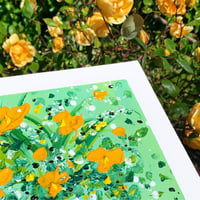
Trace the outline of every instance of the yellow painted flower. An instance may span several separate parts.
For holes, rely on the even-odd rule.
[[[17,67],[22,67],[29,63],[33,61],[33,57],[35,56],[36,52],[35,48],[29,44],[31,43],[29,42],[24,40],[20,40],[17,34],[12,34],[9,39],[6,40],[3,44],[3,46],[2,46],[5,51],[10,54],[12,61]]]
[[[62,37],[57,37],[53,39],[53,52],[57,52],[62,51],[62,50],[64,46],[64,41]]]
[[[104,122],[100,122],[100,123],[95,125],[96,131],[100,131],[102,127],[103,127],[107,126],[107,122],[105,120]]]
[[[46,139],[43,139],[39,141],[41,145],[42,144],[45,144],[46,143]]]
[[[26,176],[26,181],[29,182],[34,180],[34,174],[32,173]]]
[[[7,184],[12,178],[13,174],[12,170],[8,167],[3,169],[0,171],[0,186]]]
[[[87,23],[88,26],[92,29],[93,29],[97,37],[106,37],[109,33],[109,31],[103,18],[100,12],[94,12],[93,16],[88,18]]]
[[[109,175],[103,182],[105,184],[111,184],[112,181],[111,180]]]
[[[11,130],[16,128],[21,124],[24,119],[25,115],[29,112],[30,108],[30,105],[28,103],[24,103],[26,104],[16,107],[10,108],[3,106],[5,107],[0,108],[0,122],[1,120],[0,127],[0,135],[4,133],[6,131]]]
[[[38,148],[33,154],[33,158],[36,160],[40,161],[44,161],[45,160],[47,156],[47,152],[45,148],[46,147],[40,147],[42,148]]]
[[[84,118],[83,120],[82,115],[78,116],[71,116],[71,114],[66,110],[64,110],[64,111],[57,114],[53,117],[53,121],[59,123],[60,123],[59,129],[59,133],[61,133],[62,135],[66,135],[70,134],[74,129],[76,131],[76,135],[74,136],[77,136],[78,130],[84,123]]]
[[[78,29],[77,28],[74,32],[74,38],[77,44],[85,46],[89,46],[93,43],[94,37],[95,39],[96,35],[93,29],[89,28],[85,28],[84,30],[79,29],[79,26]]]
[[[53,21],[58,25],[56,27],[48,26],[47,26],[49,34],[54,37],[58,37],[58,36],[63,34],[63,31],[60,27],[61,24],[63,24],[61,20],[60,20],[58,16],[54,16],[53,19]]]
[[[34,110],[34,113],[38,114],[39,112],[40,114],[41,109],[43,106],[44,105],[40,104],[39,105],[38,104]]]
[[[124,22],[126,18],[126,17],[132,8],[134,1],[132,0],[96,0],[96,3],[101,12],[105,18],[108,22],[108,23],[113,24],[120,24]]]
[[[166,16],[171,17],[177,14],[182,15],[184,15],[186,13],[186,9],[185,0],[181,0],[176,2],[176,4],[174,0],[156,0],[156,5],[157,3],[158,7],[162,14],[164,14]]]
[[[197,47],[196,50],[195,54],[196,52],[196,55],[197,62],[200,62],[200,47]]]
[[[124,155],[123,151],[119,148],[111,150],[105,150],[104,148],[100,147],[95,150],[93,150],[88,154],[87,158],[89,161],[98,162],[98,169],[97,167],[98,172],[107,173],[110,168],[115,164],[120,164],[124,162]]]
[[[108,91],[104,91],[100,92],[96,90],[93,92],[94,97],[98,100],[104,100],[105,96],[106,98],[107,92]]]
[[[65,171],[61,173],[59,173],[59,166],[57,166],[57,168],[53,171],[47,173],[43,176],[39,178],[38,177],[38,182],[41,186],[45,187],[48,191],[48,195],[53,196],[51,197],[55,198],[57,194],[58,193],[62,190],[62,188],[61,184],[65,184],[69,179],[69,176]]]
[[[37,8],[38,8],[37,3],[37,1],[35,0],[29,0],[29,2],[30,2],[34,12],[36,12]],[[20,4],[20,8],[23,8],[25,1],[26,0],[22,0]]]
[[[187,6],[187,7],[191,8],[192,7],[196,4],[196,0],[185,0],[185,2]]]
[[[0,189],[0,198],[3,198],[1,197],[6,196],[6,194],[2,191],[4,190]]]
[[[115,128],[113,131],[112,129],[112,133],[118,136],[125,137],[126,131],[123,127],[119,127]]]
[[[171,36],[175,36],[176,38],[180,38],[191,32],[193,30],[193,26],[189,26],[185,25],[182,21],[182,17],[180,16],[178,17],[177,17],[175,21],[171,24],[170,29],[170,34]]]

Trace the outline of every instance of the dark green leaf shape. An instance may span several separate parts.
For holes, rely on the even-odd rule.
[[[107,137],[103,139],[102,143],[102,147],[103,147],[108,150],[110,150],[114,148],[114,145],[110,138]]]
[[[188,63],[184,60],[180,58],[177,58],[176,61],[185,71],[189,73],[193,73],[193,70]]]
[[[125,123],[129,124],[133,124],[132,120],[127,118],[125,121]]]
[[[126,98],[131,98],[132,96],[132,92],[128,90],[125,90],[123,96],[128,97]]]
[[[33,14],[33,8],[29,0],[25,0],[24,5],[22,9],[22,12],[25,17],[30,18],[31,18],[31,17]]]
[[[48,98],[54,98],[56,96],[54,94],[50,93]]]
[[[137,130],[136,129],[135,136],[136,137],[140,137],[138,138],[145,137],[146,136],[148,132],[148,128],[146,127],[142,127],[144,128],[141,128]]]
[[[163,79],[162,82],[161,80],[162,86],[167,93],[171,96],[175,97],[179,94],[180,90],[177,86],[174,85],[171,81],[167,79]]]
[[[130,40],[136,37],[139,33],[139,32],[141,29],[144,23],[144,19],[139,15],[137,14],[133,14],[127,17],[127,18],[122,25],[121,30],[121,34],[126,40]]]
[[[49,26],[53,27],[57,27],[58,25],[50,18],[45,18],[43,19],[45,23]]]
[[[148,171],[145,173],[146,178],[151,181],[153,176],[152,172]]]

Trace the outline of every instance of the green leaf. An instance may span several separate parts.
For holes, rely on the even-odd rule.
[[[161,57],[165,56],[165,52],[163,48],[160,47],[158,48],[154,51],[153,56],[157,57]]]
[[[89,8],[87,7],[83,8],[82,7],[81,11],[83,15],[83,16],[87,16],[89,11]]]
[[[148,7],[149,6],[145,6],[142,8],[142,12],[146,14],[148,14],[152,12],[153,11],[152,8]]]
[[[0,64],[0,72],[3,72],[4,70],[3,65]]]
[[[177,58],[176,60],[179,65],[187,72],[189,73],[193,73],[193,70],[188,63],[184,60],[180,58]]]
[[[143,0],[144,5],[149,6],[153,5],[153,0]]]
[[[37,62],[33,62],[29,65],[29,69],[33,72],[37,72],[39,69],[39,64]]]
[[[166,92],[170,95],[174,97],[178,95],[180,91],[180,89],[176,86],[169,80],[168,79],[164,79],[161,81],[162,85],[162,86]]]
[[[4,37],[7,33],[7,29],[5,25],[5,23],[4,25],[1,21],[0,23],[0,35],[1,33]]]
[[[43,18],[44,22],[49,26],[53,27],[57,27],[58,25],[50,18]]]
[[[104,58],[104,62],[105,64],[109,64],[113,62],[112,61],[111,56],[107,55],[105,55]]]
[[[167,58],[166,60],[163,56],[162,59],[164,69],[169,70],[171,65],[170,64],[167,60]]]
[[[133,14],[127,17],[127,18],[122,25],[121,30],[121,34],[126,40],[130,40],[136,37],[139,33],[139,32],[141,29],[144,23],[144,19],[139,15],[137,14]]]
[[[97,37],[94,39],[94,45],[97,49],[98,48],[101,46],[101,43]]]
[[[36,23],[36,28],[35,28],[38,35],[42,34],[41,33],[41,27],[40,23]]]
[[[168,38],[163,42],[165,43],[165,47],[170,51],[175,51],[177,46],[177,44],[170,39]]]
[[[24,16],[30,18],[33,14],[33,8],[29,0],[25,0],[24,5],[22,8],[22,12]]]

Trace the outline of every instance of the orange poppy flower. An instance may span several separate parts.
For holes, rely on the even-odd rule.
[[[72,168],[76,168],[75,167],[72,161],[68,160],[65,161],[68,163],[68,167]]]
[[[100,92],[96,90],[93,92],[95,98],[98,100],[104,100],[104,99],[106,96],[107,95],[107,91],[104,91]]]
[[[66,135],[70,134],[74,129],[76,132],[75,138],[77,136],[78,130],[84,123],[84,118],[83,120],[82,115],[78,116],[71,116],[71,114],[66,110],[65,110],[62,112],[57,114],[53,117],[53,121],[59,123],[60,123],[59,129],[59,133],[61,133],[62,135]]]
[[[120,164],[124,162],[124,155],[123,151],[119,148],[111,150],[105,150],[104,148],[100,147],[95,150],[93,150],[88,154],[87,158],[89,161],[98,162],[98,169],[97,167],[98,172],[107,173],[110,168],[111,167],[115,164]]]
[[[119,127],[115,128],[113,131],[112,129],[112,133],[118,136],[125,137],[126,130],[122,127]]]
[[[10,108],[3,106],[5,107],[0,108],[0,122],[1,120],[0,127],[0,135],[1,135],[6,131],[11,130],[16,128],[21,124],[24,119],[25,115],[28,113],[30,109],[30,105],[28,103],[24,103],[26,104],[16,107]]]
[[[0,189],[0,198],[1,198],[6,195],[3,191],[4,190]]]
[[[58,193],[62,190],[62,186],[60,185],[65,183],[69,180],[69,176],[65,171],[59,174],[59,166],[57,166],[57,168],[53,171],[47,173],[43,176],[37,179],[39,184],[47,189],[48,189],[48,195],[53,196],[51,197],[55,198],[57,194]]]
[[[40,161],[44,161],[45,160],[47,156],[47,152],[45,148],[46,147],[40,147],[42,148],[38,148],[33,154],[33,158],[36,160]]]
[[[0,178],[1,176],[0,181],[0,186],[7,184],[12,178],[13,173],[11,169],[9,167],[2,169],[0,172]]]

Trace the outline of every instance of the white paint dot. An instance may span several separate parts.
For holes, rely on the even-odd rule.
[[[137,183],[139,182],[139,178],[136,176],[134,176],[133,180],[136,184]]]
[[[154,181],[151,181],[150,184],[153,188],[156,184]]]
[[[159,195],[158,191],[154,191],[153,190],[152,195],[154,199],[159,199]]]
[[[72,150],[70,150],[68,151],[69,155],[74,156],[75,154],[76,153]]]
[[[97,89],[99,87],[97,85],[93,85],[93,89]]]
[[[91,111],[97,110],[95,109],[97,108],[93,105],[91,105],[87,108]]]
[[[73,106],[76,106],[77,104],[77,102],[73,100],[71,102],[70,100],[70,104]]]
[[[115,129],[117,127],[116,124],[112,124],[110,125],[111,129]]]

